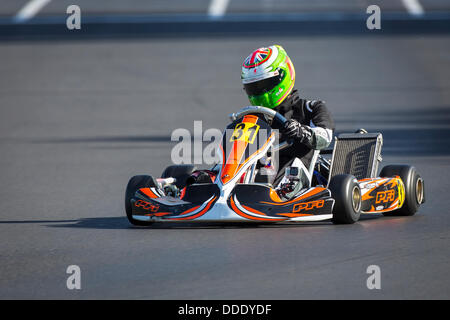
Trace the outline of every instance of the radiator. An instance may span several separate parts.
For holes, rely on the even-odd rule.
[[[333,151],[329,180],[330,181],[333,176],[340,174],[350,174],[355,176],[358,180],[366,178],[373,178],[377,176],[378,170],[378,166],[382,159],[381,156],[381,152],[383,141],[381,133],[346,133],[338,135],[335,139],[335,143]]]

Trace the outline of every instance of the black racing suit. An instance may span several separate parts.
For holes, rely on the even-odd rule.
[[[302,129],[306,131],[306,136],[302,141],[294,140],[293,145],[279,152],[278,166],[277,174],[271,183],[275,186],[281,181],[284,175],[285,168],[290,166],[295,158],[299,158],[308,169],[314,154],[314,150],[319,150],[327,147],[331,143],[335,127],[333,119],[324,102],[317,100],[308,100],[300,98],[297,90],[294,90],[286,99],[282,104],[274,109],[288,119],[295,119],[302,125]],[[281,135],[280,142],[283,142],[283,135]]]

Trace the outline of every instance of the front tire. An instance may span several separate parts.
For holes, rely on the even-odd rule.
[[[132,213],[131,200],[134,196],[136,191],[141,188],[154,187],[154,180],[151,176],[143,175],[139,175],[137,176],[133,176],[129,181],[126,188],[125,195],[125,209],[127,217],[130,223],[137,226],[148,226],[153,223],[148,221],[143,221],[137,220],[132,217]]]
[[[380,173],[380,177],[389,177],[400,176],[405,188],[405,199],[402,207],[396,210],[385,214],[387,216],[410,216],[414,215],[417,211],[421,204],[425,202],[425,198],[424,181],[418,173],[415,167],[407,165],[389,165],[384,167]]]
[[[342,174],[333,177],[330,182],[328,187],[331,192],[331,195],[335,202],[333,209],[333,223],[338,224],[353,224],[359,220],[361,212],[361,191],[358,183],[354,175]]]

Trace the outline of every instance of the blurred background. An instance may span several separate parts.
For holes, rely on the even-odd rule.
[[[410,299],[449,298],[449,229],[450,103],[450,1],[438,0],[315,0],[193,0],[189,1],[59,0],[1,0],[0,11],[0,299],[10,298],[279,299],[375,299]],[[296,87],[304,98],[325,100],[336,121],[336,133],[363,129],[382,132],[384,164],[404,163],[416,166],[426,181],[427,202],[416,216],[409,218],[373,216],[351,226],[339,227],[327,224],[269,227],[154,227],[147,229],[131,228],[124,215],[123,195],[128,178],[137,174],[159,175],[170,162],[171,134],[177,127],[193,131],[194,120],[202,120],[203,129],[226,127],[228,114],[248,104],[239,76],[243,59],[256,48],[276,43],[285,47],[297,70]],[[378,264],[383,273],[382,291],[374,292],[365,288],[367,265]],[[67,265],[79,265],[82,271],[82,290],[69,291],[65,286]],[[66,29],[66,8],[73,3],[81,8],[81,30]],[[368,5],[379,5],[381,12],[381,30],[368,30],[366,24]]]
[[[37,1],[23,0],[3,0],[1,12],[3,16],[14,16],[30,2],[39,2],[44,4],[34,5],[40,7],[38,16],[59,15],[70,5],[75,4],[81,7],[86,15],[131,14],[175,14],[194,13],[198,14],[217,13],[229,14],[242,13],[293,13],[297,12],[308,13],[331,13],[350,12],[357,13],[364,12],[369,5],[378,5],[386,12],[418,12],[449,11],[448,1],[442,0],[343,0],[339,1],[327,0],[308,1],[304,0],[244,0],[240,1],[234,0],[192,0],[188,1],[178,0],[165,1],[161,0],[148,1],[144,0],[98,0],[94,1],[84,0],[73,1],[65,0],[41,0]]]

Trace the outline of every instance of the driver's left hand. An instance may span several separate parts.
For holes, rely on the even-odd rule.
[[[282,133],[289,141],[289,139],[296,140],[302,142],[306,140],[307,140],[309,132],[309,131],[300,124],[297,120],[293,119],[289,119],[284,125],[284,129]]]

